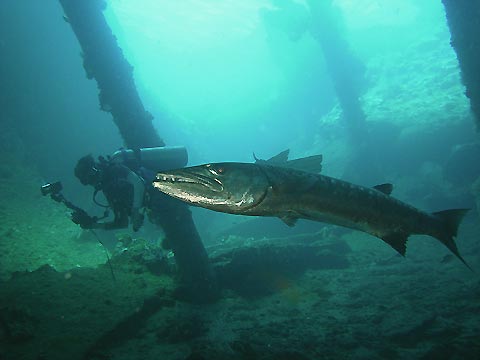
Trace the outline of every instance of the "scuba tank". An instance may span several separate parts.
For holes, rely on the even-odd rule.
[[[185,167],[188,162],[188,154],[185,147],[181,146],[168,146],[162,147],[143,148],[135,150],[129,149],[121,149],[113,153],[110,158],[111,161],[124,164],[132,169],[145,168],[155,172]]]

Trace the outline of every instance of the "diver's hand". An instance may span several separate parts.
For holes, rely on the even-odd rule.
[[[132,209],[131,219],[132,221],[132,227],[135,232],[138,231],[143,224],[144,220],[144,215],[140,211],[138,208],[136,208]]]
[[[72,213],[71,218],[72,221],[77,224],[83,229],[91,229],[95,227],[97,219],[96,217],[92,217],[88,215],[85,211],[76,211]]]

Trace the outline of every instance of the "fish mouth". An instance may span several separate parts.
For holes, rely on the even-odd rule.
[[[170,184],[175,187],[188,187],[191,185],[197,185],[205,187],[212,191],[216,192],[220,192],[224,190],[224,186],[220,180],[216,178],[212,178],[204,175],[192,173],[184,172],[183,171],[174,174],[158,173],[154,182],[154,186],[162,184]]]

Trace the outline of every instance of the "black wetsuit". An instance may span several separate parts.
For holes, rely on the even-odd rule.
[[[133,185],[126,179],[131,170],[127,167],[121,164],[109,164],[104,171],[101,181],[101,188],[108,202],[114,213],[115,217],[111,227],[127,227],[129,222],[129,217],[131,213],[133,201]]]

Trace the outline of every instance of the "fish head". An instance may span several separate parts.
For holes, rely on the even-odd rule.
[[[260,167],[252,163],[212,163],[157,173],[153,186],[166,194],[191,204],[212,210],[237,214],[244,213],[259,204],[266,196],[269,186],[268,179]]]

